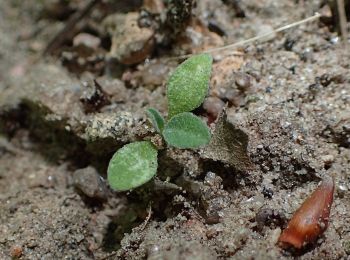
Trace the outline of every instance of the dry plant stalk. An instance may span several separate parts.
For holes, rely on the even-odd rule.
[[[337,6],[339,17],[340,31],[342,39],[345,45],[347,44],[347,22],[346,18],[345,9],[344,0],[337,0]]]
[[[212,53],[226,50],[236,48],[240,46],[246,45],[246,44],[260,40],[263,38],[275,35],[276,33],[281,32],[286,30],[300,25],[317,19],[321,16],[320,13],[317,12],[312,16],[304,19],[278,28],[269,32],[241,41],[231,44],[216,48],[209,49],[205,51],[202,52],[205,53]],[[186,59],[196,54],[187,54],[189,55],[184,55],[176,57],[172,57],[168,60]],[[232,52],[231,55],[243,55],[241,54],[243,53],[235,51],[237,52]]]

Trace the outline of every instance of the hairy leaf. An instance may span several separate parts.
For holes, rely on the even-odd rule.
[[[164,138],[167,143],[172,146],[179,148],[198,148],[205,145],[209,143],[211,136],[209,129],[205,123],[201,119],[189,112],[186,112],[173,116],[165,126],[163,133]]]
[[[153,126],[156,130],[157,132],[161,134],[164,128],[164,123],[165,125],[164,119],[158,110],[157,110],[153,108],[149,108],[148,110],[147,108],[147,114]]]
[[[148,141],[141,141],[128,144],[124,146],[115,153],[109,163],[108,170],[108,181],[111,187],[115,190],[120,191],[124,191],[132,189],[142,185],[148,181],[156,174],[157,168],[157,151],[155,147]]]
[[[200,54],[190,58],[178,66],[174,72],[170,77],[168,81],[167,87],[168,109],[170,118],[177,114],[184,112],[189,112],[200,106],[208,92],[212,63],[212,57],[208,54]]]

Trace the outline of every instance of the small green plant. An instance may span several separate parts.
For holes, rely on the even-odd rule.
[[[200,54],[190,58],[178,66],[167,82],[168,116],[167,121],[155,108],[148,108],[147,114],[156,131],[162,136],[167,144],[174,147],[182,149],[195,149],[208,144],[211,137],[210,131],[206,124],[199,118],[190,112],[201,105],[205,98],[208,92],[212,63],[212,57],[208,54]],[[157,148],[149,141],[141,141],[128,144],[124,146],[116,152],[110,161],[108,168],[108,182],[113,189],[119,191],[126,191],[140,186],[150,180],[157,173]]]

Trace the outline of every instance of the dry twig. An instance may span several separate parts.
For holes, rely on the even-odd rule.
[[[246,44],[260,40],[263,38],[275,35],[276,33],[281,32],[286,30],[300,25],[317,19],[321,16],[320,14],[316,12],[313,16],[304,19],[284,26],[278,28],[269,32],[241,41],[231,44],[216,48],[209,49],[201,53],[212,53],[230,49],[236,48],[240,46],[246,45]],[[170,60],[175,59],[185,59],[190,57],[195,54],[187,54],[189,55],[184,55],[176,57],[173,57],[169,58]],[[241,55],[241,53],[236,52],[232,52],[231,55],[237,55],[237,54]]]
[[[47,54],[52,54],[56,49],[60,47],[65,40],[69,37],[72,31],[74,31],[75,25],[86,16],[91,12],[91,10],[102,0],[91,0],[85,7],[75,13],[69,20],[65,26],[49,43],[45,49],[43,53],[44,55]]]
[[[337,8],[339,16],[340,31],[342,39],[345,45],[346,43],[347,45],[347,23],[345,9],[344,0],[337,0]]]

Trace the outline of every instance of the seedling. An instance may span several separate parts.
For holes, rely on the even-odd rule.
[[[209,143],[211,136],[209,128],[201,119],[190,112],[202,104],[208,92],[212,63],[212,57],[208,54],[200,54],[190,58],[178,66],[167,82],[168,116],[167,121],[155,108],[148,108],[147,114],[154,128],[164,139],[168,145],[181,149],[195,149],[206,145]],[[108,168],[108,182],[113,189],[119,191],[126,191],[137,187],[149,181],[157,173],[157,159],[158,149],[149,141],[132,142],[124,146],[116,152],[110,161]]]

